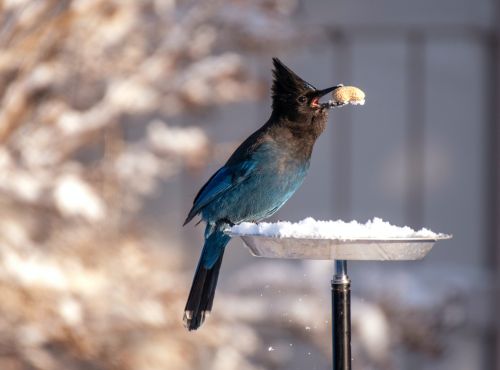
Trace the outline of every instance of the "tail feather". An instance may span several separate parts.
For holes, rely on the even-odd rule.
[[[190,331],[198,329],[203,323],[206,317],[210,312],[212,308],[220,269],[223,257],[223,249],[221,254],[212,268],[208,269],[206,268],[200,263],[197,268],[186,305],[183,319],[185,327]]]
[[[186,305],[183,319],[185,327],[190,331],[198,329],[202,324],[206,316],[211,311],[213,303],[220,269],[225,248],[230,239],[221,229],[217,229],[212,232],[211,226],[207,226],[208,233],[193,281]]]

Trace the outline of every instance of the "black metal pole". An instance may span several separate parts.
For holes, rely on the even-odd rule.
[[[338,260],[336,263],[336,271],[331,283],[332,293],[332,340],[333,362],[333,370],[351,370],[351,329],[350,306],[350,280],[347,274],[347,264],[345,260]]]

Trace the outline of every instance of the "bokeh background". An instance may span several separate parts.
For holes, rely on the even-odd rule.
[[[0,4],[0,370],[42,370],[325,369],[330,367],[330,262],[255,260],[235,239],[226,255],[213,313],[200,331],[188,334],[181,324],[182,312],[202,242],[202,227],[181,226],[196,191],[244,138],[269,118],[271,56],[277,56],[308,81],[321,88],[340,82],[364,88],[368,104],[332,111],[328,128],[316,145],[309,176],[297,193],[273,219],[296,221],[306,217],[367,221],[377,215],[393,223],[453,234],[453,241],[440,243],[424,261],[408,263],[350,263],[350,274],[353,281],[353,369],[481,370],[500,369],[499,227],[500,11],[495,0],[453,1],[230,0],[226,1],[124,0],[4,0]]]

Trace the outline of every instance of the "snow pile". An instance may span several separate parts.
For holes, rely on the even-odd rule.
[[[356,221],[346,222],[340,220],[334,221],[318,221],[310,217],[296,223],[285,221],[274,223],[268,223],[264,222],[258,224],[246,222],[236,225],[231,228],[232,233],[238,235],[259,235],[271,237],[290,238],[338,239],[344,240],[351,239],[379,239],[402,238],[428,238],[432,239],[444,237],[444,234],[438,234],[426,228],[416,231],[407,226],[401,227],[396,226],[384,221],[380,218],[374,218],[363,224]]]

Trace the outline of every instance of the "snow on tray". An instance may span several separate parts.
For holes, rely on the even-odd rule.
[[[446,236],[443,234],[438,234],[426,228],[416,231],[407,226],[401,227],[395,226],[378,218],[374,218],[363,224],[356,221],[346,222],[340,220],[334,221],[318,221],[310,217],[296,223],[285,221],[274,223],[263,222],[258,224],[246,222],[236,225],[231,228],[231,233],[239,235],[258,235],[271,237],[290,238],[334,239],[339,239],[343,240],[352,239],[381,239],[404,238],[425,238],[434,239]]]

